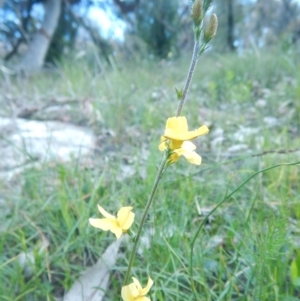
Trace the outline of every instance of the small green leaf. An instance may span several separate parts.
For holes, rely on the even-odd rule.
[[[177,90],[179,89],[175,88],[178,100],[180,100],[182,98],[183,92],[182,90]]]
[[[299,277],[300,271],[300,250],[297,250],[296,255],[295,262],[297,266],[298,272],[299,274],[298,275]]]
[[[293,260],[290,266],[290,276],[293,283],[298,277],[298,269],[297,264],[295,260]]]
[[[290,266],[290,275],[292,282],[294,286],[300,287],[300,280],[299,269],[298,269],[296,260],[293,260]]]

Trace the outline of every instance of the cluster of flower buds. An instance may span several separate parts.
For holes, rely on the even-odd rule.
[[[204,17],[206,13],[210,7],[212,2],[212,0],[194,0],[194,2],[192,6],[191,15],[192,20],[193,20],[195,36],[196,40],[200,40],[202,29],[203,31],[202,25]],[[202,40],[205,45],[216,35],[218,24],[218,20],[216,14],[213,13],[210,18],[210,20],[205,30],[203,35]]]

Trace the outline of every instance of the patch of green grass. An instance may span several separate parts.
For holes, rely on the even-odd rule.
[[[99,147],[89,159],[93,164],[88,164],[84,158],[69,163],[45,164],[25,171],[20,175],[19,190],[12,185],[1,185],[1,192],[9,210],[2,217],[5,227],[1,232],[0,245],[0,300],[54,300],[68,290],[84,269],[96,262],[106,248],[115,238],[112,234],[96,230],[88,224],[88,217],[99,217],[96,205],[100,204],[110,212],[117,212],[120,206],[132,205],[136,214],[136,229],[153,182],[161,154],[157,148],[167,118],[175,114],[176,102],[175,87],[182,88],[188,66],[188,57],[172,62],[141,62],[134,64],[119,62],[119,69],[103,71],[103,67],[96,64],[92,66],[83,61],[66,61],[58,72],[36,76],[29,79],[11,79],[10,93],[12,98],[25,95],[31,105],[38,105],[44,100],[53,97],[75,98],[68,111],[72,122],[90,126],[99,137]],[[201,223],[211,209],[257,171],[278,164],[299,161],[299,126],[299,57],[280,53],[250,54],[238,57],[234,55],[206,55],[200,59],[183,114],[188,117],[190,126],[195,128],[205,122],[210,124],[211,133],[199,139],[198,150],[204,160],[200,167],[191,166],[183,159],[167,170],[161,183],[143,233],[143,240],[132,272],[144,284],[150,274],[156,283],[151,291],[151,300],[192,300],[190,281],[186,269],[190,268],[190,244]],[[282,166],[257,175],[235,193],[208,219],[196,240],[193,256],[193,277],[199,300],[211,301],[222,300],[299,300],[300,290],[290,279],[290,264],[296,253],[300,213],[299,166]],[[105,300],[118,300],[131,249],[130,239],[121,250],[121,255],[111,275],[111,284]],[[33,258],[24,269],[19,262],[19,253]],[[90,115],[84,115],[82,107],[86,100],[92,104]],[[39,251],[46,240],[49,244],[43,251]],[[2,114],[8,114],[8,107],[3,106]],[[233,151],[229,149],[233,146],[239,146]],[[94,118],[99,112],[102,118]]]

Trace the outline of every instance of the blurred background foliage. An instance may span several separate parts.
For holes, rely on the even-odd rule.
[[[137,213],[143,209],[146,193],[151,189],[160,156],[157,146],[165,121],[174,110],[175,88],[183,86],[193,44],[190,14],[191,0],[165,0],[0,0],[0,116],[9,116],[15,123],[15,117],[43,121],[48,120],[64,122],[91,128],[97,138],[93,155],[69,162],[43,163],[37,167],[27,167],[7,183],[0,178],[0,212],[3,217],[0,227],[0,300],[16,301],[60,300],[86,267],[94,264],[109,244],[112,236],[87,226],[88,217],[97,217],[96,207],[99,202],[111,213],[120,205],[133,204]],[[151,243],[151,249],[144,243],[135,273],[142,276],[146,270],[155,278],[154,300],[191,300],[188,277],[181,264],[186,262],[190,241],[199,224],[215,204],[255,172],[274,165],[299,160],[300,130],[300,2],[293,0],[214,0],[210,13],[217,13],[219,20],[218,32],[203,60],[199,61],[190,90],[187,117],[193,125],[207,124],[211,132],[199,141],[203,163],[199,170],[183,161],[166,174],[148,225],[151,230],[144,235]],[[201,300],[260,301],[272,300],[293,301],[300,300],[300,219],[299,166],[283,166],[255,177],[220,208],[206,224],[197,241],[194,274]],[[41,66],[57,66],[50,71],[27,76],[14,76],[14,70],[32,47],[34,41],[41,47],[48,42]],[[105,300],[117,300],[131,248],[123,248],[117,265],[110,277],[111,283]],[[36,264],[30,265],[33,277],[26,275],[18,261],[19,255],[33,254]],[[40,242],[44,236],[50,241],[48,250],[43,256],[39,252]],[[11,127],[2,126],[2,143],[11,133]],[[35,163],[36,157],[30,157],[29,163]],[[173,247],[174,254],[162,238]],[[27,66],[35,61],[33,55]],[[58,11],[54,18],[51,9]],[[50,35],[50,27],[56,29]]]
[[[112,58],[119,55],[125,59],[136,57],[164,59],[177,56],[193,46],[193,37],[189,33],[191,26],[189,15],[190,1],[140,0],[110,0],[106,1],[86,0],[57,0],[61,7],[59,21],[53,21],[56,29],[53,35],[44,61],[52,63],[59,61],[71,52],[87,51],[94,44],[99,51],[99,55],[110,64]],[[213,50],[221,52],[228,51],[256,51],[260,48],[274,45],[278,45],[286,50],[296,44],[299,49],[300,31],[300,2],[293,0],[258,0],[254,1],[246,0],[215,0],[210,12],[216,12],[219,19],[218,34],[212,45]],[[0,57],[6,62],[17,64],[26,49],[32,41],[34,34],[47,32],[47,28],[43,28],[43,22],[50,13],[49,9],[45,11],[44,7],[49,0],[1,0],[0,5]]]

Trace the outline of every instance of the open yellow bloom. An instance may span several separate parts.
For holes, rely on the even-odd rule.
[[[132,277],[133,281],[134,282],[126,286],[122,287],[121,294],[123,300],[126,301],[151,301],[150,298],[149,298],[145,296],[149,291],[153,284],[153,280],[149,277],[148,282],[145,288],[142,288],[140,283],[136,278]]]
[[[161,138],[161,143],[159,146],[159,150],[163,151],[167,149],[171,150],[168,162],[170,164],[175,163],[179,158],[182,154],[191,164],[201,165],[201,157],[195,152],[196,146],[190,141],[200,136],[207,134],[209,130],[206,126],[202,126],[195,130],[189,131],[186,117],[182,116],[177,117],[172,117],[167,119],[166,128],[164,134]]]
[[[89,220],[90,224],[94,227],[99,228],[105,231],[110,231],[116,235],[116,236],[118,240],[121,236],[123,232],[124,234],[130,228],[133,223],[135,214],[130,211],[134,208],[130,207],[122,207],[118,212],[116,217],[110,214],[106,211],[100,206],[98,204],[98,209],[100,212],[105,218],[101,219],[90,218]]]

